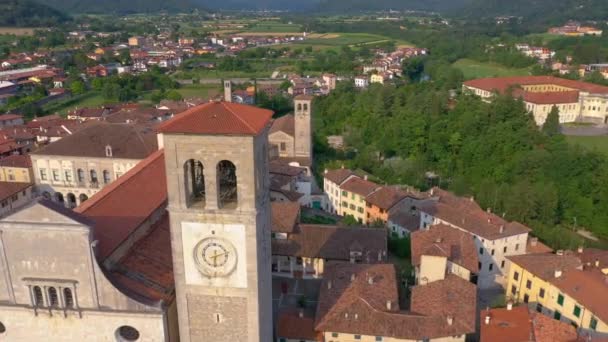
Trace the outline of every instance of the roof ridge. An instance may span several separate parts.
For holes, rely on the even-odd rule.
[[[241,122],[247,126],[251,131],[253,133],[257,133],[255,129],[247,122],[241,117],[233,111],[231,107],[229,106],[227,102],[222,101],[221,103],[225,109],[226,109],[232,114]]]
[[[151,154],[143,160],[138,163],[126,173],[108,185],[95,194],[88,200],[73,210],[78,213],[83,213],[88,210],[97,205],[101,200],[124,184],[130,181],[133,175],[141,171],[148,165],[155,161],[161,156],[164,156],[164,149],[161,148]]]

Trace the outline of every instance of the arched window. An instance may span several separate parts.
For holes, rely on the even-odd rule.
[[[122,326],[117,329],[117,330],[116,334],[119,341],[123,341],[127,342],[136,341],[140,338],[140,334],[138,330],[131,326]]]
[[[34,286],[33,291],[33,305],[37,307],[44,306],[44,302],[43,295],[41,288],[38,286]]]
[[[64,202],[64,197],[62,193],[58,192],[56,194],[55,192],[55,197],[56,201],[63,204]]]
[[[308,109],[308,104],[306,103],[304,103],[303,106],[304,111],[307,111]]]
[[[297,107],[297,111],[301,111],[302,109],[302,104],[300,103],[298,103]]]
[[[195,204],[202,205],[204,206],[205,197],[206,193],[205,188],[204,171],[203,164],[199,161],[191,159],[184,164],[184,175],[188,206],[191,206]]]
[[[77,172],[77,178],[79,183],[85,182],[85,174],[84,170],[80,169],[78,169]]]
[[[64,288],[63,290],[63,294],[65,306],[67,308],[73,308],[74,306],[74,300],[72,292],[70,288]]]
[[[47,200],[50,200],[51,199],[51,195],[48,191],[44,191],[42,194],[43,198]]]
[[[110,180],[110,175],[109,171],[105,170],[103,170],[103,178],[104,184],[106,184],[110,183],[111,179]]]
[[[49,287],[48,292],[49,303],[51,307],[55,308],[59,306],[59,301],[57,291],[55,287]]]
[[[71,208],[75,208],[77,205],[76,200],[76,196],[72,193],[68,193],[67,196],[68,206]]]
[[[97,183],[98,181],[97,174],[96,170],[90,170],[90,181],[93,183]]]
[[[6,332],[6,328],[2,322],[0,322],[0,334],[2,334]]]
[[[87,199],[88,201],[88,196],[85,194],[81,194],[80,193],[79,198],[80,203],[82,203],[86,201]]]
[[[217,169],[217,174],[219,187],[218,204],[220,208],[231,209],[236,208],[238,201],[236,167],[232,162],[225,160],[218,162]]]

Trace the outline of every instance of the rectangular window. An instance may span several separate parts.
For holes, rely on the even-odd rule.
[[[339,336],[338,333],[332,333],[332,337],[336,338],[337,337]]]
[[[581,312],[581,308],[577,305],[575,305],[573,311],[574,316],[579,317],[580,317]]]
[[[479,254],[482,255],[483,255],[483,248],[479,248]]]
[[[376,336],[375,341],[379,342],[377,341],[383,341],[383,337],[379,336]]]
[[[564,296],[561,294],[559,294],[557,298],[557,303],[561,306],[563,306],[564,302]]]
[[[347,192],[346,191],[342,191],[342,196],[347,196]]]
[[[480,262],[478,262],[478,269],[481,270],[483,266],[484,265]]]
[[[505,264],[505,262],[503,259],[501,262],[501,268],[504,268]]]
[[[52,175],[53,181],[59,181],[60,179],[59,175],[59,171],[56,169],[52,169]]]
[[[70,170],[65,170],[64,173],[65,181],[67,182],[71,182],[72,180],[72,174]]]
[[[536,307],[536,311],[540,313],[542,313],[543,308],[542,304],[538,303],[537,303]]]
[[[511,290],[512,295],[515,295],[517,291],[516,286],[514,285],[512,285]]]
[[[355,210],[356,208],[354,204],[350,204],[349,208],[352,210]]]
[[[282,142],[280,144],[280,149],[281,151],[285,151],[286,149],[286,143]]]
[[[347,208],[348,208],[348,203],[345,201],[342,202],[342,207]]]
[[[358,207],[358,209],[357,209],[359,213],[364,213],[364,209],[362,207]]]
[[[493,248],[491,251],[491,255],[494,256],[495,255],[495,251]]]
[[[528,303],[529,301],[529,295],[527,294],[525,294],[523,299],[524,303]]]
[[[526,287],[527,289],[531,289],[532,285],[532,284],[531,280],[527,280],[526,283]]]
[[[354,335],[354,339],[357,340],[361,340],[361,335]]]
[[[507,252],[507,248],[506,245],[503,249],[503,253],[506,253]]]
[[[561,319],[561,313],[559,311],[555,311],[554,315],[554,319],[559,320]]]
[[[597,328],[598,321],[596,317],[592,317],[590,321],[589,328],[595,331]]]
[[[519,244],[516,244],[515,247],[515,251],[518,251],[519,249]]]
[[[489,271],[492,271],[493,269],[493,263],[490,263],[489,266]]]
[[[543,288],[542,287],[539,291],[539,296],[540,298],[544,298],[545,294],[545,289]]]
[[[47,180],[47,174],[46,169],[40,169],[39,171],[41,180]]]
[[[518,272],[514,272],[513,279],[517,281],[519,278],[519,274]]]

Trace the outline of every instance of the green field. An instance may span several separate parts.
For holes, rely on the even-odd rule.
[[[64,101],[51,103],[43,107],[45,111],[52,114],[57,113],[62,115],[66,115],[70,111],[76,108],[91,107],[97,107],[103,104],[108,103],[99,92],[94,91],[76,96]]]
[[[566,138],[569,143],[578,145],[586,148],[592,150],[599,152],[608,156],[608,136],[604,135],[605,136],[566,136]]]
[[[384,36],[364,33],[329,33],[327,34],[315,35],[314,38],[307,39],[303,41],[297,42],[297,44],[305,45],[322,46],[356,45],[363,44],[370,44],[390,41],[390,39]]]
[[[544,46],[552,41],[564,38],[564,36],[557,35],[548,33],[533,33],[535,34],[530,34],[526,36],[526,41],[531,41],[533,42],[539,40]]]
[[[264,32],[291,33],[302,32],[302,28],[301,25],[276,22],[266,22],[262,21],[257,23],[250,26],[247,30],[249,32]]]
[[[194,98],[196,97],[205,99],[216,95],[220,92],[220,88],[219,84],[217,85],[193,85],[183,86],[176,91],[181,94],[183,98]]]
[[[465,79],[471,79],[489,77],[519,76],[525,75],[529,75],[529,68],[523,68],[519,69],[515,68],[510,68],[494,63],[488,63],[480,62],[468,59],[460,59],[453,64],[453,66],[459,69],[463,72]]]

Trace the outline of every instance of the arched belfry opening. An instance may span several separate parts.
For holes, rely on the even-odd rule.
[[[220,209],[234,209],[237,207],[238,203],[237,178],[235,165],[231,162],[224,159],[217,164],[217,173],[218,195],[218,205]]]
[[[188,207],[195,206],[199,206],[204,207],[205,203],[205,196],[206,196],[203,164],[199,160],[189,159],[184,165],[184,174],[186,197]]]

